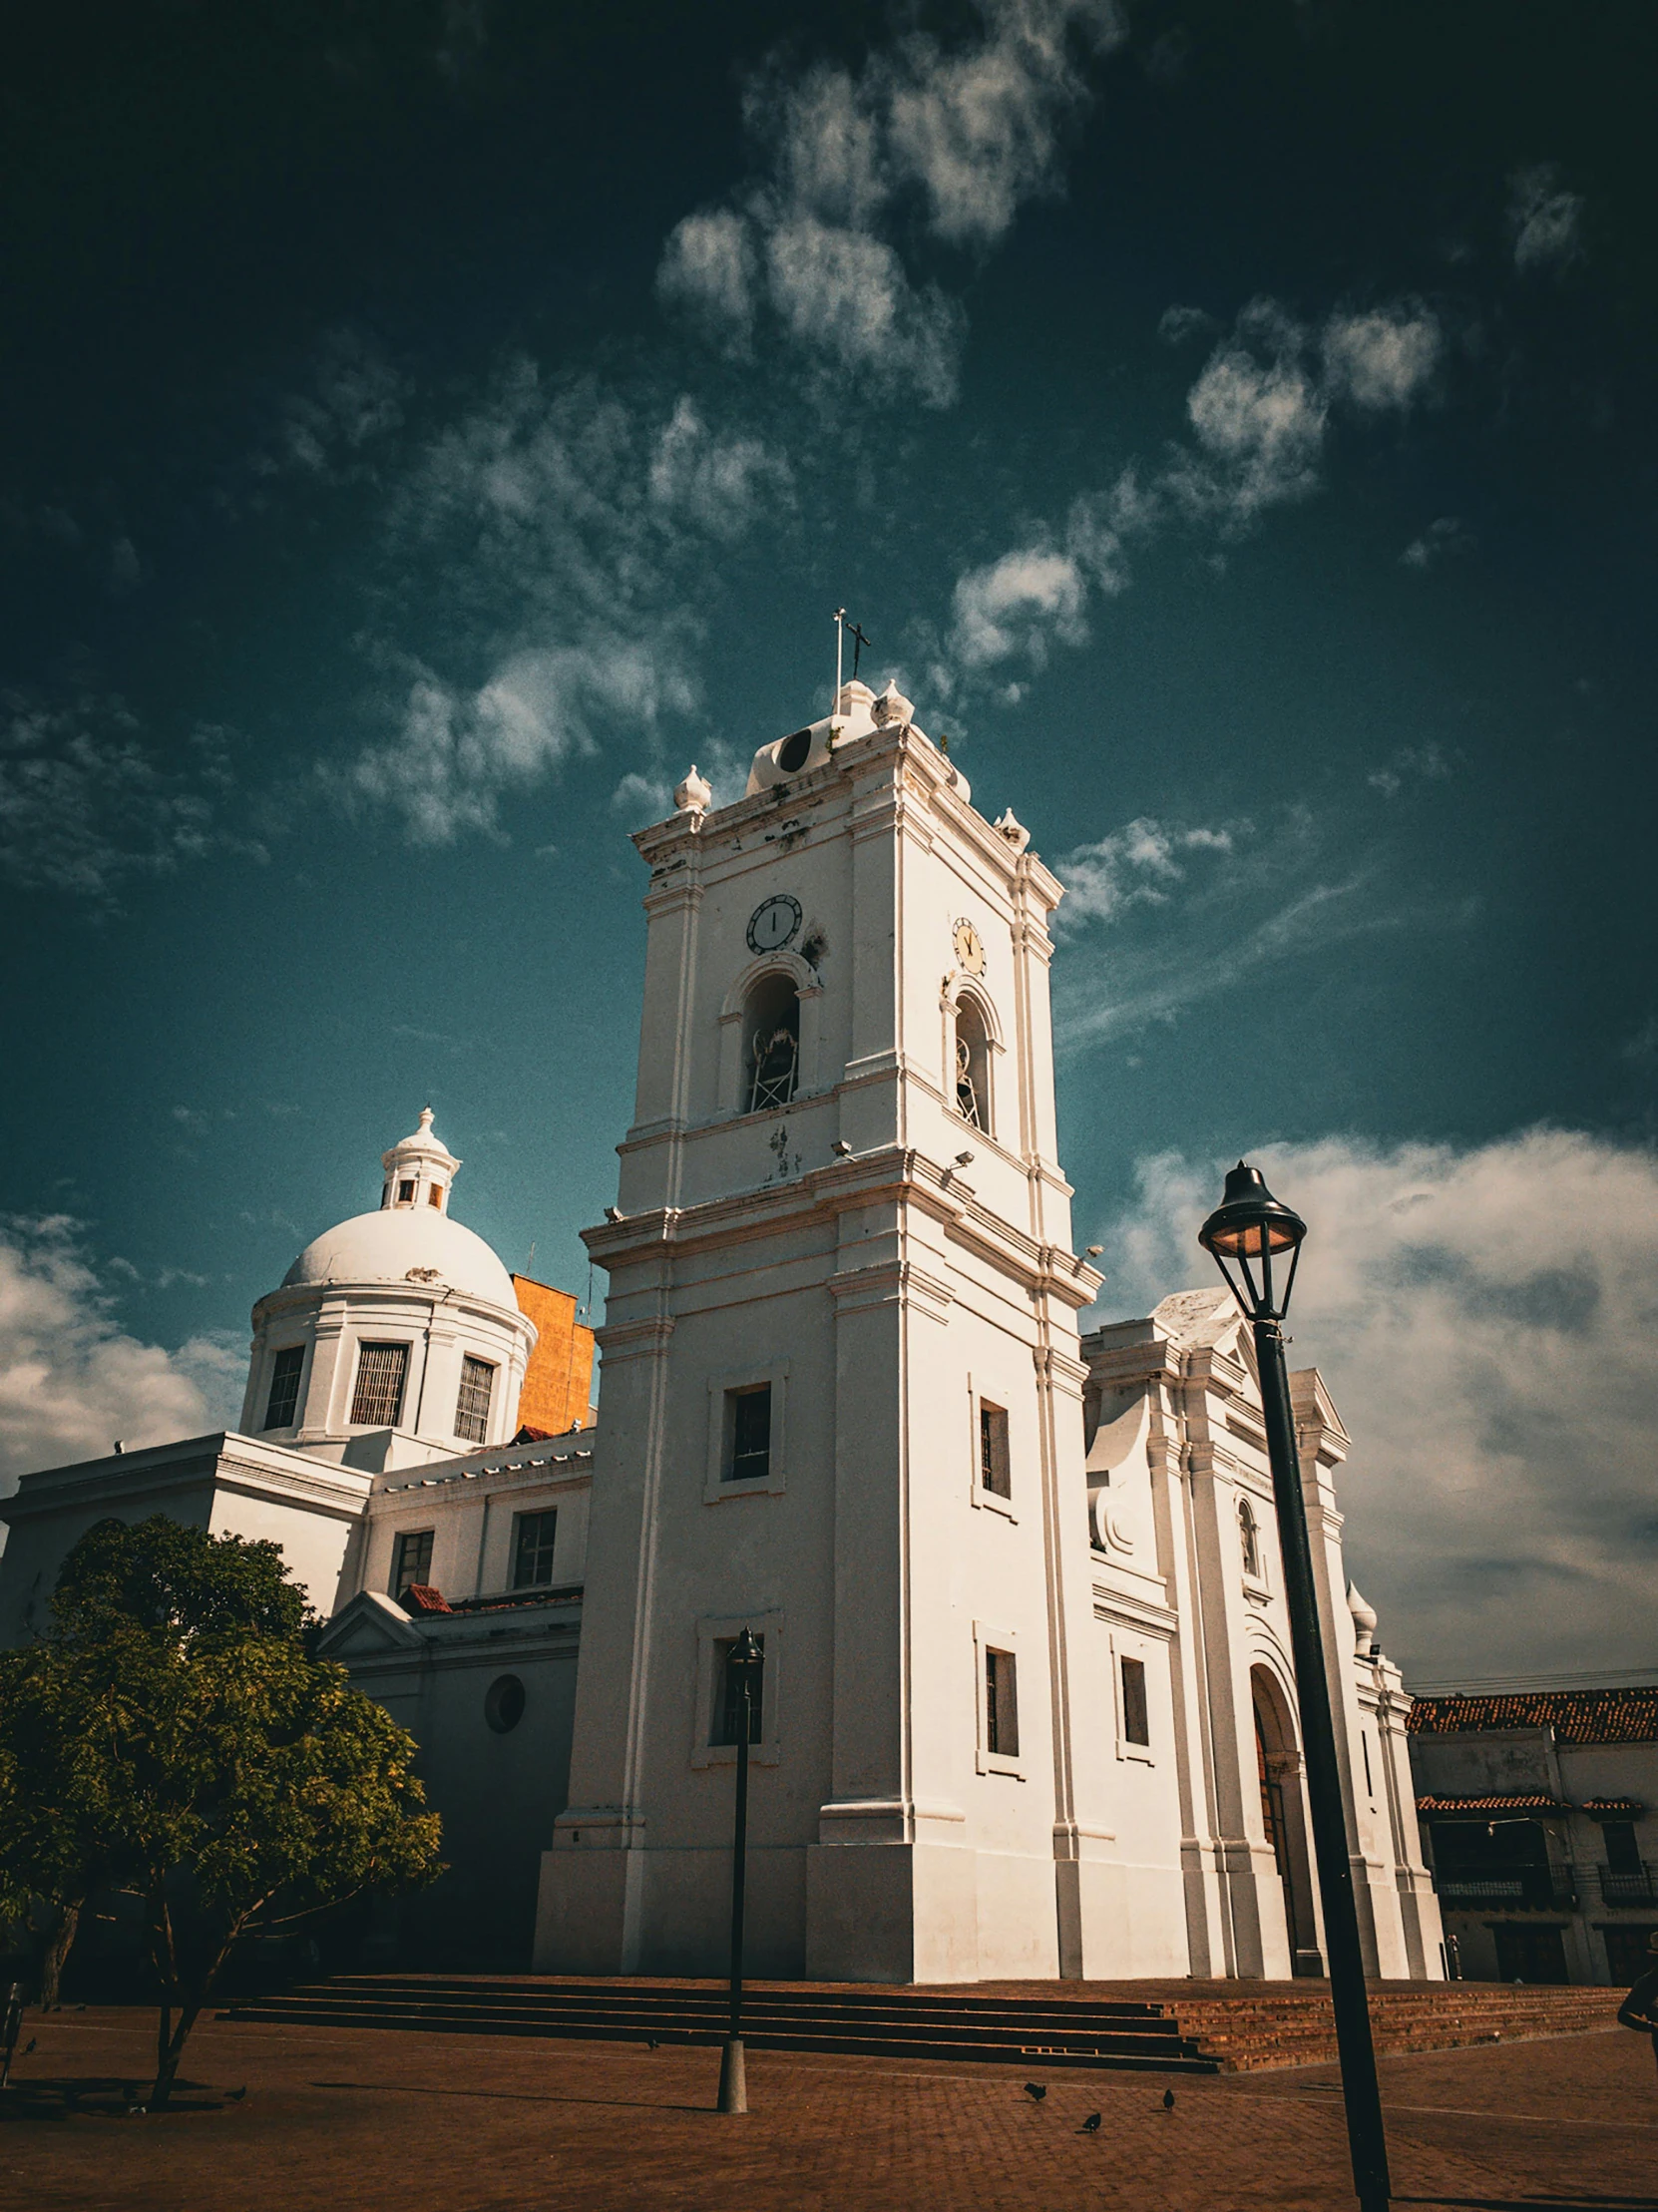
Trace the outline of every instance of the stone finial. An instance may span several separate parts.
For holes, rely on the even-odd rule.
[[[878,727],[901,726],[909,724],[913,719],[914,703],[899,692],[894,681],[889,678],[887,685],[873,700],[870,709],[872,718]]]
[[[1378,1616],[1353,1583],[1349,1583],[1347,1593],[1348,1607],[1354,1623],[1356,1655],[1368,1657],[1375,1654]]]
[[[684,779],[675,787],[673,796],[676,809],[700,814],[706,810],[712,798],[712,788],[693,763]]]
[[[1023,853],[1029,846],[1032,833],[1017,819],[1010,806],[993,826],[1014,846],[1016,851]]]

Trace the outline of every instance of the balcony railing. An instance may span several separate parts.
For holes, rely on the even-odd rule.
[[[1436,1883],[1443,1904],[1452,1909],[1541,1910],[1571,1910],[1577,1903],[1575,1872],[1569,1867],[1515,1869],[1501,1874],[1471,1876],[1441,1872]]]
[[[1648,1862],[1634,1869],[1614,1870],[1604,1864],[1595,1870],[1602,1903],[1609,1908],[1640,1909],[1658,1906],[1658,1865]]]

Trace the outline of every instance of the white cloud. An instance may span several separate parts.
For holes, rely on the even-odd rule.
[[[1581,255],[1581,221],[1585,203],[1581,197],[1562,188],[1558,169],[1545,163],[1515,171],[1509,178],[1510,196],[1507,213],[1515,266],[1522,272],[1564,268]]]
[[[1630,1665],[1651,1653],[1658,1550],[1652,1440],[1658,1420],[1658,1156],[1587,1132],[1534,1130],[1472,1147],[1406,1143],[1389,1149],[1342,1137],[1251,1151],[1272,1187],[1311,1224],[1292,1309],[1293,1365],[1319,1365],[1355,1442],[1340,1485],[1350,1572],[1380,1611],[1382,1638],[1411,1678]],[[1105,1236],[1113,1311],[1147,1311],[1160,1294],[1210,1279],[1194,1230],[1218,1195],[1221,1168],[1168,1155],[1140,1162],[1138,1200]]]
[[[669,236],[657,273],[657,289],[664,302],[687,309],[714,335],[722,338],[735,350],[746,350],[753,322],[756,257],[749,222],[732,210],[709,210],[684,218]]]
[[[366,335],[346,325],[326,332],[320,341],[307,387],[283,399],[271,449],[254,456],[253,473],[268,476],[288,468],[324,481],[342,483],[366,473],[365,458],[368,447],[402,428],[413,386]]]
[[[232,1422],[239,1410],[246,1350],[219,1336],[198,1336],[174,1353],[143,1342],[120,1327],[71,1220],[55,1217],[0,1224],[0,1494],[9,1493],[23,1473],[108,1453],[118,1437],[131,1447],[196,1435]]]
[[[666,709],[686,713],[694,702],[690,684],[661,649],[662,644],[613,638],[598,645],[524,651],[511,656],[482,687],[465,694],[422,667],[410,682],[400,729],[391,741],[362,750],[344,771],[325,770],[330,785],[346,795],[389,807],[402,816],[408,835],[417,844],[440,845],[468,831],[498,834],[501,800],[556,771],[571,755],[598,750],[597,725],[621,721],[649,732]]]
[[[392,810],[415,843],[440,844],[467,832],[499,833],[502,803],[623,731],[630,743],[653,750],[662,721],[694,712],[698,694],[690,665],[709,556],[793,502],[788,464],[756,436],[712,427],[688,396],[666,407],[588,381],[545,383],[534,363],[518,357],[504,363],[490,391],[420,453],[393,496],[384,539],[388,602],[416,572],[431,590],[430,624],[442,624],[448,667],[384,642],[373,645],[387,735],[318,773],[326,787],[353,803]]]
[[[997,562],[962,577],[955,586],[951,649],[960,665],[981,668],[1023,650],[1039,666],[1044,659],[1049,632],[1068,644],[1080,644],[1086,635],[1080,619],[1087,589],[1079,567],[1068,554],[1035,546],[1002,556]]]
[[[1253,298],[1212,351],[1186,395],[1189,440],[1172,441],[1158,470],[1130,463],[1105,495],[1083,494],[1073,502],[1064,528],[1062,557],[1040,541],[968,573],[956,585],[957,620],[951,644],[970,674],[1022,651],[1038,663],[1049,638],[1072,645],[1085,641],[1088,590],[1112,597],[1128,588],[1128,548],[1181,522],[1230,538],[1250,530],[1272,508],[1306,499],[1321,488],[1330,421],[1341,411],[1363,417],[1407,412],[1431,391],[1444,345],[1440,324],[1420,301],[1400,300],[1363,310],[1338,309],[1316,325],[1303,324],[1274,299]],[[1036,595],[1022,624],[962,619],[988,593],[1004,589],[1035,559],[1068,560],[1079,591],[1059,590],[1049,570],[1050,604]],[[1208,319],[1176,307],[1164,319],[1164,334],[1176,340]]]
[[[1162,904],[1186,873],[1185,861],[1193,854],[1231,854],[1238,840],[1251,834],[1247,823],[1216,827],[1172,827],[1142,816],[1097,842],[1078,847],[1056,865],[1067,894],[1060,912],[1066,926],[1075,927],[1086,921],[1109,922],[1127,907],[1138,904]]]
[[[1372,412],[1403,411],[1422,395],[1431,384],[1441,358],[1444,341],[1438,320],[1420,303],[1399,302],[1366,312],[1334,314],[1321,333],[1327,388],[1332,395],[1346,397],[1358,410]]]
[[[1124,34],[1114,0],[978,0],[979,32],[950,50],[919,34],[871,56],[860,73],[819,62],[794,79],[774,67],[748,87],[744,119],[762,154],[763,173],[727,207],[701,210],[681,221],[667,240],[656,281],[663,301],[685,309],[735,351],[747,350],[765,308],[786,340],[808,354],[818,372],[857,376],[878,393],[907,389],[932,406],[952,401],[966,317],[937,283],[914,278],[895,241],[914,233],[948,247],[985,251],[1004,238],[1026,200],[1057,191],[1061,136],[1090,98],[1079,60],[1108,51]]]

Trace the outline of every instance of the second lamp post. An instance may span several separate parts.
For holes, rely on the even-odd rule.
[[[763,1647],[745,1625],[727,1652],[725,1685],[728,1724],[734,1724],[737,1753],[732,1868],[732,1894],[730,1936],[730,1986],[728,2035],[723,2046],[717,2109],[723,2113],[746,2113],[745,2066],[741,2027],[749,1750],[764,1659]]]

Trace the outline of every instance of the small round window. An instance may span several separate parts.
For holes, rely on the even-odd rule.
[[[786,774],[798,773],[805,765],[811,750],[813,732],[809,727],[791,734],[778,745],[775,756],[778,767]]]
[[[526,1704],[526,1691],[522,1680],[517,1675],[507,1674],[496,1679],[485,1694],[485,1718],[493,1731],[504,1734],[515,1728],[523,1717]]]

